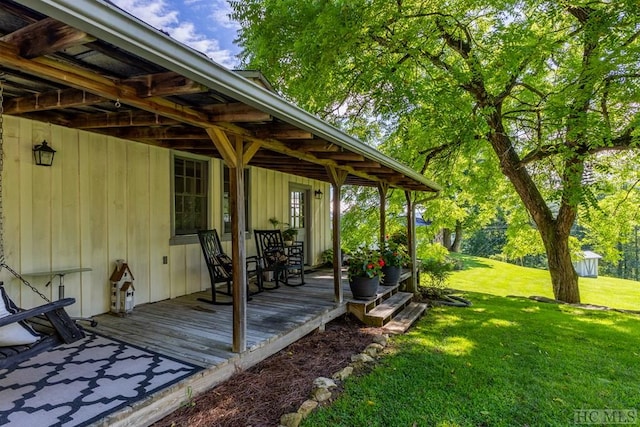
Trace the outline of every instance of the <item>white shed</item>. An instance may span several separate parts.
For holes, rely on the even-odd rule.
[[[589,277],[598,278],[598,260],[602,258],[602,256],[594,252],[586,250],[578,254],[579,258],[578,260],[573,262],[574,267],[579,277]]]

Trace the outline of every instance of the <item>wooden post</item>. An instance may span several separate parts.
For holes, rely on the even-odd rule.
[[[379,214],[380,228],[380,236],[379,245],[380,249],[383,249],[386,241],[386,198],[389,186],[385,183],[379,182],[378,185],[378,189],[380,200]]]
[[[334,286],[334,300],[338,303],[342,303],[344,299],[343,293],[341,273],[342,262],[341,245],[341,188],[349,174],[345,171],[336,169],[328,166],[327,171],[332,187],[333,198],[332,203],[332,217],[333,227],[332,231],[333,241],[333,264]]]
[[[232,232],[232,265],[233,285],[232,289],[233,303],[233,334],[232,351],[240,353],[246,350],[247,317],[246,312],[248,295],[247,290],[246,252],[245,231],[246,227],[245,220],[244,168],[250,160],[260,149],[260,144],[255,142],[245,145],[241,136],[236,135],[233,145],[225,131],[217,127],[212,127],[207,129],[208,134],[229,168],[230,198],[230,208]]]
[[[246,250],[245,241],[245,220],[243,142],[241,136],[236,136],[235,145],[236,167],[229,170],[230,194],[230,205],[232,232],[232,260],[233,286],[232,290],[233,300],[233,338],[232,351],[240,353],[246,350],[246,337],[247,321],[246,310],[248,297],[247,292]]]
[[[411,277],[407,291],[415,294],[417,291],[417,276],[418,272],[417,265],[416,242],[415,223],[415,208],[416,204],[413,198],[413,193],[410,191],[405,191],[405,196],[407,203],[407,236],[408,250],[410,258]]]

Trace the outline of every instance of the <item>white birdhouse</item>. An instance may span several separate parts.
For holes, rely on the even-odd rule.
[[[123,316],[131,313],[135,305],[134,293],[135,289],[133,285],[134,278],[127,264],[122,260],[116,260],[116,267],[110,278],[111,284],[111,312],[118,315]]]

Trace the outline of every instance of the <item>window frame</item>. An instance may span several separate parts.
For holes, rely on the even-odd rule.
[[[211,158],[204,156],[200,156],[189,153],[179,152],[173,152],[171,158],[171,232],[170,245],[198,243],[197,232],[181,234],[177,234],[176,225],[176,190],[175,186],[176,180],[176,160],[179,159],[199,163],[202,165],[202,169],[203,175],[201,179],[203,187],[201,194],[204,199],[204,223],[202,228],[206,229],[210,228],[211,198],[211,186],[210,182],[211,172]]]

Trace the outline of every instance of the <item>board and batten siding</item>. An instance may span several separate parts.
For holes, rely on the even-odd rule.
[[[47,277],[30,277],[29,273],[79,267],[92,268],[86,272],[65,275],[65,296],[76,298],[76,303],[67,309],[72,316],[90,316],[110,311],[110,277],[117,259],[126,259],[134,276],[136,304],[158,301],[208,289],[210,282],[199,244],[171,244],[171,173],[172,151],[167,149],[21,118],[4,116],[4,166],[3,181],[4,247],[6,262],[52,301],[58,298],[57,278],[47,287]],[[285,223],[289,216],[289,184],[295,183],[309,187],[312,234],[312,260],[319,264],[321,252],[331,246],[329,185],[325,183],[258,168],[250,168],[250,223],[252,228],[271,228],[268,219],[274,216]],[[222,224],[222,161],[210,159],[210,226],[220,230]],[[42,299],[3,269],[0,276],[10,296],[24,309],[45,303]],[[57,152],[52,168],[34,166],[32,148],[46,139]],[[253,235],[247,234],[247,254],[255,254]],[[321,200],[313,199],[313,191],[321,189],[326,196]],[[222,242],[229,253],[231,241]]]

